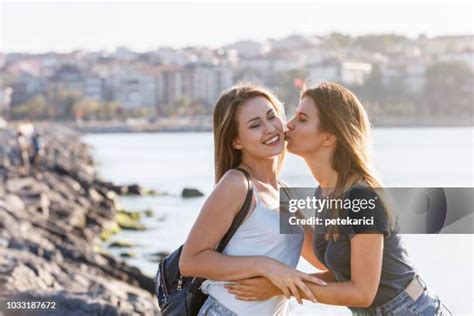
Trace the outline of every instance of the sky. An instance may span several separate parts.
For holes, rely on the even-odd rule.
[[[29,52],[34,53],[50,51],[66,52],[78,49],[91,51],[102,50],[111,51],[121,45],[137,51],[151,50],[164,46],[178,48],[189,46],[219,47],[240,40],[255,40],[262,41],[269,38],[282,38],[290,34],[314,35],[336,31],[354,35],[391,32],[414,37],[421,33],[429,36],[474,33],[474,6],[472,1],[451,1],[439,2],[416,0],[383,1],[379,0],[351,1],[317,1],[296,3],[263,1],[257,2],[242,1],[238,3],[226,1],[212,2],[122,2],[118,3],[90,1],[76,2],[29,2],[0,0],[0,52]]]

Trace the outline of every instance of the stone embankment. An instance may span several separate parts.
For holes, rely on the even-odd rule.
[[[15,129],[0,130],[0,303],[6,315],[152,315],[158,315],[159,311],[153,295],[154,281],[137,270],[99,250],[99,237],[116,217],[120,208],[116,194],[142,192],[138,186],[122,187],[103,181],[97,176],[88,146],[81,142],[79,133],[60,126],[50,126],[38,129],[45,147],[40,171],[30,170],[28,175],[20,176],[18,172],[19,156]],[[55,309],[45,309],[5,311],[7,301],[29,302],[38,301],[55,303]]]

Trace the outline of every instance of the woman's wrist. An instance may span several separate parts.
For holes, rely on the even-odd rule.
[[[256,266],[258,275],[268,278],[271,275],[272,271],[276,264],[280,263],[279,262],[271,258],[263,256],[259,256],[257,259]]]

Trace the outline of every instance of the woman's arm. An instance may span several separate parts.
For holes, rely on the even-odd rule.
[[[230,170],[223,177],[219,182],[204,204],[198,217],[191,230],[183,248],[179,263],[181,273],[186,276],[195,276],[217,280],[232,280],[257,276],[263,274],[263,268],[265,264],[265,258],[256,256],[242,257],[230,257],[217,252],[213,250],[230,227],[237,212],[243,204],[248,188],[247,182],[245,177],[241,172]],[[253,202],[251,206],[255,206]]]
[[[316,297],[317,301],[326,304],[356,307],[368,307],[373,302],[379,285],[381,272],[383,249],[383,234],[356,234],[351,240],[351,280],[344,282],[333,282],[324,287],[305,282]],[[238,299],[247,300],[261,300],[260,293],[272,293],[271,297],[282,293],[264,278],[258,278],[259,282],[253,282],[249,283],[250,280],[246,280],[241,284],[231,285],[227,286],[230,292],[236,295]],[[302,298],[308,299],[303,293]],[[322,274],[317,276],[321,278]]]
[[[317,287],[307,283],[319,302],[327,304],[348,306],[355,307],[368,307],[374,300],[380,281],[383,252],[383,234],[356,234],[351,240],[351,280],[346,282],[334,282],[325,287]]]
[[[314,238],[313,234],[314,234],[313,230],[309,227],[305,225],[303,228],[304,228],[304,241],[302,247],[301,255],[312,265],[316,268],[322,271],[326,271],[328,270],[326,266],[320,262],[318,258],[315,255],[313,247]]]

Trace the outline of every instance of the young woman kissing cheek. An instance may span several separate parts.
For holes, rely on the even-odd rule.
[[[311,98],[304,97],[300,102],[296,109],[294,117],[287,124],[288,129],[286,132],[287,150],[292,153],[307,159],[309,155],[313,155],[323,150],[327,142],[333,140],[330,134],[322,131],[320,127],[321,123],[319,117],[317,108]]]

